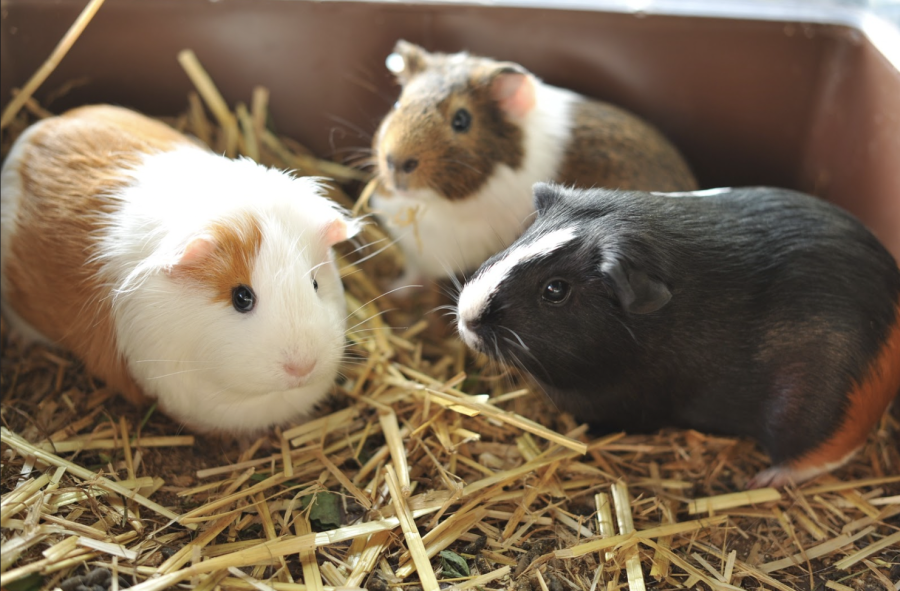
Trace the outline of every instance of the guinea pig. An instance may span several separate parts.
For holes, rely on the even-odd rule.
[[[302,418],[331,387],[344,353],[346,306],[331,246],[355,235],[359,225],[326,197],[316,180],[300,178],[245,160],[232,160],[210,152],[168,126],[127,109],[98,105],[79,108],[30,126],[16,141],[2,169],[2,308],[12,327],[27,339],[64,347],[82,359],[87,370],[135,402],[155,398],[163,412],[197,430],[230,433],[250,432]]]
[[[369,201],[373,211],[399,245],[407,260],[406,275],[398,282],[440,278],[470,271],[512,242],[533,219],[531,188],[535,182],[552,180],[577,186],[669,191],[697,189],[697,184],[681,153],[653,126],[623,109],[544,83],[518,64],[458,53],[454,54],[430,53],[419,46],[400,40],[386,62],[402,86],[400,98],[382,122],[373,141],[379,187]]]
[[[755,438],[769,454],[774,465],[754,476],[751,488],[800,482],[841,465],[864,443],[868,433],[900,388],[900,271],[890,253],[859,221],[837,207],[813,197],[781,188],[728,188],[669,194],[596,189],[580,190],[539,183],[534,189],[537,220],[515,243],[486,262],[463,288],[458,301],[458,332],[467,345],[494,358],[516,364],[535,377],[557,405],[599,428],[644,432],[670,426]]]

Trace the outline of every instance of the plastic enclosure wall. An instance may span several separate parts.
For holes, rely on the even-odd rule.
[[[683,149],[704,187],[767,184],[803,189],[844,206],[868,224],[900,260],[900,72],[855,28],[822,24],[676,16],[644,16],[616,13],[549,9],[451,5],[260,0],[118,0],[107,2],[36,97],[54,111],[90,102],[118,103],[157,116],[184,112],[191,84],[175,59],[180,49],[192,47],[230,104],[248,100],[255,84],[271,90],[271,110],[278,132],[294,137],[321,155],[342,158],[353,148],[369,148],[371,134],[399,92],[383,63],[398,37],[417,42],[432,50],[471,52],[519,62],[548,82],[623,105],[655,122]],[[2,61],[0,87],[2,103],[40,66],[85,4],[84,0],[4,0],[2,6]],[[61,98],[48,102],[55,90],[76,82]]]

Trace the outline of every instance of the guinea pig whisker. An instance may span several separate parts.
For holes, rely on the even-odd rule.
[[[377,97],[383,101],[387,105],[392,105],[397,99],[395,95],[381,90],[373,80],[372,70],[363,66],[358,64],[352,73],[344,74],[342,78],[356,85],[360,88]]]
[[[366,360],[363,358],[339,358],[338,361],[338,367],[347,369],[352,368],[358,368],[366,365]],[[346,374],[343,376],[346,378]]]
[[[374,137],[374,134],[367,131],[349,120],[339,116],[332,114],[327,117],[333,121],[342,125],[351,130],[356,132],[360,138],[366,139],[371,141]],[[332,127],[332,132],[336,130],[336,127]],[[363,147],[358,149],[364,149]]]
[[[385,237],[374,241],[363,244],[352,251],[347,254],[355,254],[368,247],[387,241],[388,239]],[[397,241],[392,241],[388,245],[393,244]]]
[[[366,168],[371,168],[377,165],[377,160],[372,150],[354,149],[342,149],[333,151],[333,155],[336,156],[341,153],[347,154],[343,159],[344,166],[360,170]]]
[[[491,334],[491,343],[492,343],[495,355],[502,363],[506,364],[505,356],[499,346],[498,338],[496,334]]]
[[[456,273],[448,273],[448,277],[453,287],[453,291],[448,290],[447,293],[453,300],[454,302],[458,302],[460,294],[463,288],[463,283],[459,279]],[[460,274],[465,278],[465,273]]]
[[[311,277],[315,277],[314,273],[320,267],[328,265],[331,261],[324,261],[312,267],[306,274],[306,276]]]
[[[449,264],[446,257],[438,261],[444,271],[446,277],[450,279],[453,285],[457,287],[458,291],[462,292],[462,286],[456,276],[462,276],[465,281],[466,277],[466,268],[461,264],[457,264],[455,269]],[[455,239],[456,249],[460,255],[460,259],[465,260],[464,249],[457,239]],[[454,301],[458,301],[458,297],[456,297]]]
[[[443,311],[445,313],[441,315],[445,318],[449,317],[451,318],[458,319],[457,307],[453,305],[441,305],[433,308],[426,313],[428,314],[432,314]]]
[[[452,285],[448,285],[441,283],[438,284],[440,291],[451,299],[454,303],[458,302],[463,285],[458,278],[457,273],[453,271],[449,265],[447,265],[445,261],[439,261],[444,270],[445,275],[450,281]]]
[[[369,321],[388,312],[395,310],[395,308],[389,309],[381,311],[366,318],[354,325],[346,329],[345,332],[353,331],[356,327],[360,326]]]
[[[458,164],[468,168],[475,172],[479,174],[479,175],[484,174],[483,171],[470,164],[458,159],[443,158],[440,163],[445,163]]]
[[[423,287],[420,285],[410,285],[408,286],[402,286],[391,290],[373,298],[366,302],[362,304],[345,317],[345,320],[347,320],[354,315],[354,314],[367,305],[379,299],[396,292],[410,287]],[[380,314],[389,311],[394,310],[392,309],[380,312]]]
[[[174,359],[143,359],[134,361],[134,363],[151,363],[155,362],[166,363],[206,363],[203,361],[196,360]]]
[[[375,327],[363,329],[356,330],[352,331],[356,334],[363,334],[368,332],[372,332],[381,330],[386,331],[401,330],[405,330],[409,327],[402,327],[384,326],[382,327]],[[352,342],[351,345],[355,345]],[[351,328],[347,330],[352,330]]]
[[[524,363],[513,351],[510,351],[510,356],[513,362],[514,363],[510,364],[513,369],[526,373],[528,373]],[[512,371],[508,368],[504,376],[511,388],[515,386],[512,379]]]
[[[369,157],[365,158],[361,158],[357,160],[347,160],[346,165],[359,170],[366,171],[373,168],[377,167],[377,162],[374,158]]]
[[[155,376],[151,376],[146,379],[150,380],[157,380],[183,374],[205,371],[210,371],[222,367],[222,364],[217,364],[217,365],[205,367],[187,369],[166,374]]]
[[[307,249],[307,245],[303,245],[296,253],[294,259],[295,266],[298,260],[304,255]],[[297,244],[303,237],[299,235],[294,238],[294,242],[292,245],[292,250],[297,249]]]
[[[518,368],[527,373],[532,373],[518,357],[516,357],[514,351],[517,350],[526,355],[538,366],[545,376],[549,376],[550,375],[543,363],[538,359],[521,339],[518,334],[507,327],[500,326],[515,336],[518,342],[509,339],[505,337],[502,338],[512,347],[510,353],[518,362]]]
[[[366,261],[383,252],[398,241],[396,238],[395,240],[391,240],[388,244],[374,252],[369,254],[355,262],[357,265]],[[421,287],[420,285],[415,287]],[[368,246],[367,244],[363,246]]]
[[[624,323],[621,319],[615,317],[615,315],[610,315],[623,326],[635,342],[637,344],[641,345],[636,336],[628,325]]]
[[[502,325],[498,327],[505,330],[513,335],[518,342],[521,347],[524,351],[530,351],[530,349],[516,332],[509,328]]]
[[[346,147],[338,148],[331,151],[332,155],[345,154],[345,153],[358,154],[363,154],[370,155],[374,154],[374,149],[370,147],[364,147],[360,146],[358,147],[348,146]]]

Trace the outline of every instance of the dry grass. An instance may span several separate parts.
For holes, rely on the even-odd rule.
[[[381,296],[378,284],[398,271],[399,255],[390,248],[366,261],[358,258],[380,247],[378,227],[368,226],[365,238],[376,246],[341,258],[349,310],[355,310],[348,335],[360,360],[344,369],[331,399],[310,422],[244,442],[190,435],[161,413],[132,408],[85,374],[78,362],[65,354],[36,347],[24,351],[2,328],[2,581],[6,589],[51,589],[101,566],[137,589],[438,589],[451,585],[455,589],[881,589],[895,591],[900,574],[900,421],[897,410],[885,416],[856,460],[832,475],[786,490],[739,491],[768,460],[752,442],[673,430],[646,436],[592,436],[569,416],[555,412],[528,381],[469,354],[434,308],[432,293],[400,304]],[[266,126],[266,90],[256,89],[249,104],[230,110],[189,52],[179,57],[201,93],[189,96],[187,113],[170,122],[223,152],[249,155],[265,163],[338,179],[331,196],[350,207],[361,188],[359,172],[316,158],[293,141],[275,136]],[[31,100],[3,136],[4,146],[43,110]]]

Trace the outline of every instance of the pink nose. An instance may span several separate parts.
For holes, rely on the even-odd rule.
[[[313,370],[316,364],[316,360],[309,361],[284,363],[283,366],[284,371],[289,375],[294,377],[301,378],[308,376]]]

